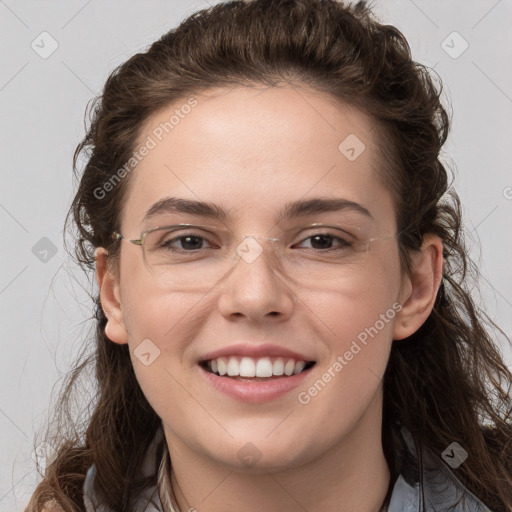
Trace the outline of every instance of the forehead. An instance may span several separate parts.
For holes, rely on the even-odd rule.
[[[385,214],[385,210],[392,208],[390,195],[377,178],[378,163],[375,131],[369,118],[360,111],[338,102],[327,95],[304,87],[253,87],[218,88],[174,102],[150,116],[142,126],[138,143],[151,148],[137,165],[124,201],[121,218],[123,225],[139,226],[146,211],[156,202],[167,196],[179,197],[220,204],[228,211],[269,218],[282,204],[309,196],[339,197],[367,205],[376,218]]]

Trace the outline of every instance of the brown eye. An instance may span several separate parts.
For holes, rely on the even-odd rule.
[[[146,249],[153,252],[184,253],[193,253],[206,249],[218,247],[201,233],[190,231],[178,230],[174,229],[172,230],[156,230],[150,233],[147,238]]]
[[[319,234],[312,235],[303,240],[301,244],[309,240],[311,241],[311,248],[317,250],[325,251],[330,250],[342,249],[350,247],[350,243],[342,238],[328,233],[317,233]]]
[[[182,246],[177,248],[182,251],[191,251],[198,250],[203,248],[203,242],[207,240],[202,237],[195,235],[184,235],[167,240],[162,243],[162,247],[168,249],[173,250],[174,244],[178,243]]]

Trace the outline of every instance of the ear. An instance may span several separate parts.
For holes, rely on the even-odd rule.
[[[109,268],[106,249],[100,247],[95,250],[96,268],[96,277],[100,293],[101,304],[104,312],[108,320],[105,329],[106,336],[112,341],[119,344],[124,344],[128,343],[128,334],[124,323],[122,307],[120,301],[119,284],[117,278],[111,268]]]
[[[413,254],[411,275],[404,278],[401,301],[402,308],[396,316],[393,339],[397,340],[404,339],[417,331],[426,320],[432,311],[443,275],[443,248],[441,239],[436,235],[425,235],[422,246],[419,252]]]

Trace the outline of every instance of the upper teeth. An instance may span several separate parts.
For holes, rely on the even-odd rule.
[[[212,372],[217,373],[222,376],[226,375],[230,376],[253,377],[263,377],[280,376],[284,375],[289,376],[300,373],[304,368],[307,362],[293,359],[286,359],[279,357],[275,358],[265,357],[257,359],[249,357],[240,357],[232,356],[230,357],[220,357],[207,362],[208,367]]]

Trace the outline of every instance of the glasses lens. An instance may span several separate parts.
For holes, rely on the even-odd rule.
[[[301,287],[330,287],[339,289],[348,285],[368,270],[370,260],[369,255],[383,245],[381,241],[392,239],[392,237],[378,239],[372,238],[353,240],[344,239],[337,235],[319,232],[311,234],[297,244],[284,244],[280,239],[247,236],[238,244],[225,244],[221,237],[199,228],[172,227],[155,229],[147,234],[143,246],[145,262],[151,274],[164,286],[181,291],[206,291],[220,282],[238,266],[248,269],[262,260],[280,277]]]
[[[168,228],[157,228],[148,232],[143,244],[144,260],[149,271],[163,286],[178,290],[190,291],[201,290],[208,290],[221,278],[224,272],[229,271],[230,261],[226,249],[222,246],[220,238],[211,232],[195,227],[172,226]]]

